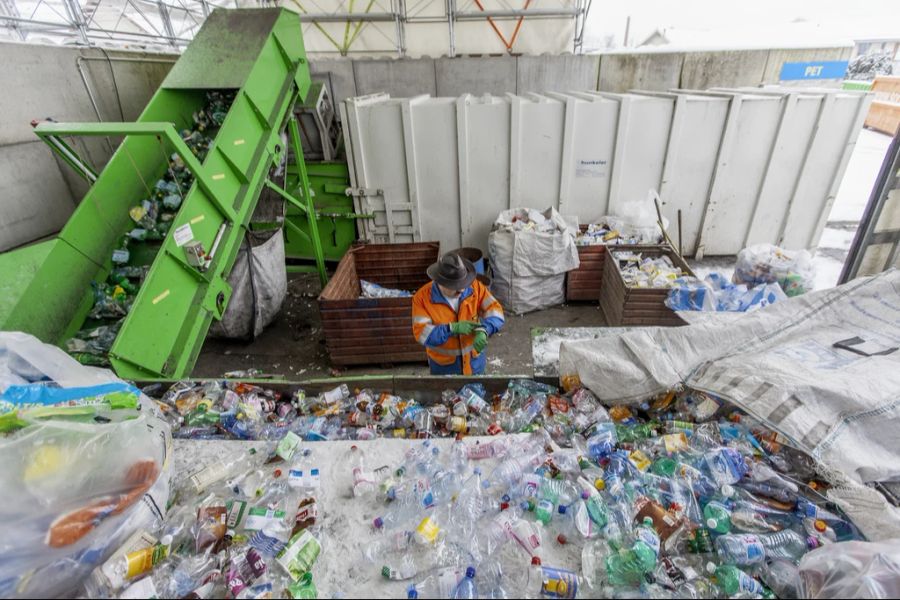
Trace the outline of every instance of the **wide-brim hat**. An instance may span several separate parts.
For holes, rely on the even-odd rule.
[[[429,278],[440,285],[453,290],[461,290],[466,288],[472,284],[476,277],[476,270],[474,264],[470,261],[452,252],[442,255],[438,261],[427,268],[427,274]]]

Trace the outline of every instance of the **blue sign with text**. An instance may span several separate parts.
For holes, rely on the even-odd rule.
[[[847,61],[819,61],[815,62],[787,62],[783,63],[780,77],[780,81],[797,80],[838,79],[844,78],[849,62]]]

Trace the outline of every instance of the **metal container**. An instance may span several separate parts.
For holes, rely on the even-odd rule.
[[[355,210],[377,215],[359,223],[360,238],[378,242],[437,239],[446,247],[470,246],[486,250],[490,227],[500,212],[513,207],[553,208],[586,224],[606,215],[620,214],[631,203],[645,200],[649,189],[660,191],[663,215],[673,225],[682,211],[682,252],[686,255],[733,255],[748,244],[766,242],[793,248],[815,248],[872,96],[850,91],[787,88],[735,90],[609,93],[581,92],[447,98],[418,97],[394,100],[383,94],[347,99],[341,106],[351,179],[357,191]]]
[[[626,285],[616,260],[609,256],[605,263],[602,289],[600,296],[600,305],[608,326],[676,326],[686,324],[676,313],[664,304],[671,288],[634,288]],[[617,251],[638,251],[647,256],[658,257],[664,255],[668,256],[676,266],[680,267],[689,275],[694,275],[687,264],[674,250],[667,246],[632,246],[622,245],[608,250],[613,253]]]
[[[429,281],[426,272],[427,267],[438,260],[439,244],[435,242],[418,243],[382,245],[358,245],[351,248],[340,262],[334,275],[319,297],[319,305],[326,345],[332,364],[339,366],[362,364],[383,364],[426,361],[425,350],[412,335],[412,297],[367,299],[361,298],[360,278],[388,288],[401,289],[414,292]]]

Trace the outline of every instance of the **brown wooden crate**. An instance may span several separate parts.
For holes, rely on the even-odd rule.
[[[668,288],[657,289],[628,287],[625,283],[616,261],[613,257],[616,251],[625,251],[640,252],[646,255],[657,257],[663,254],[668,255],[674,264],[680,267],[689,275],[693,274],[686,262],[672,249],[666,246],[618,246],[610,249],[610,260],[606,260],[599,303],[610,326],[648,326],[657,325],[664,326],[685,324],[670,308],[664,305],[669,292]]]
[[[427,267],[438,259],[439,246],[437,242],[407,244],[355,245],[346,253],[333,277],[319,297],[319,305],[326,345],[333,363],[337,365],[362,364],[378,364],[398,362],[421,362],[425,360],[424,350],[412,337],[411,298],[360,299],[360,278],[388,287],[414,291],[429,281],[426,272]]]

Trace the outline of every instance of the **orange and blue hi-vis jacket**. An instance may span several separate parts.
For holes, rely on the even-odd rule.
[[[485,366],[485,355],[474,352],[474,335],[453,335],[448,324],[460,321],[480,321],[490,337],[504,325],[503,308],[483,284],[476,280],[460,294],[458,312],[454,310],[435,283],[429,283],[418,290],[413,299],[413,335],[425,348],[433,374],[463,374],[467,375],[483,373]]]

